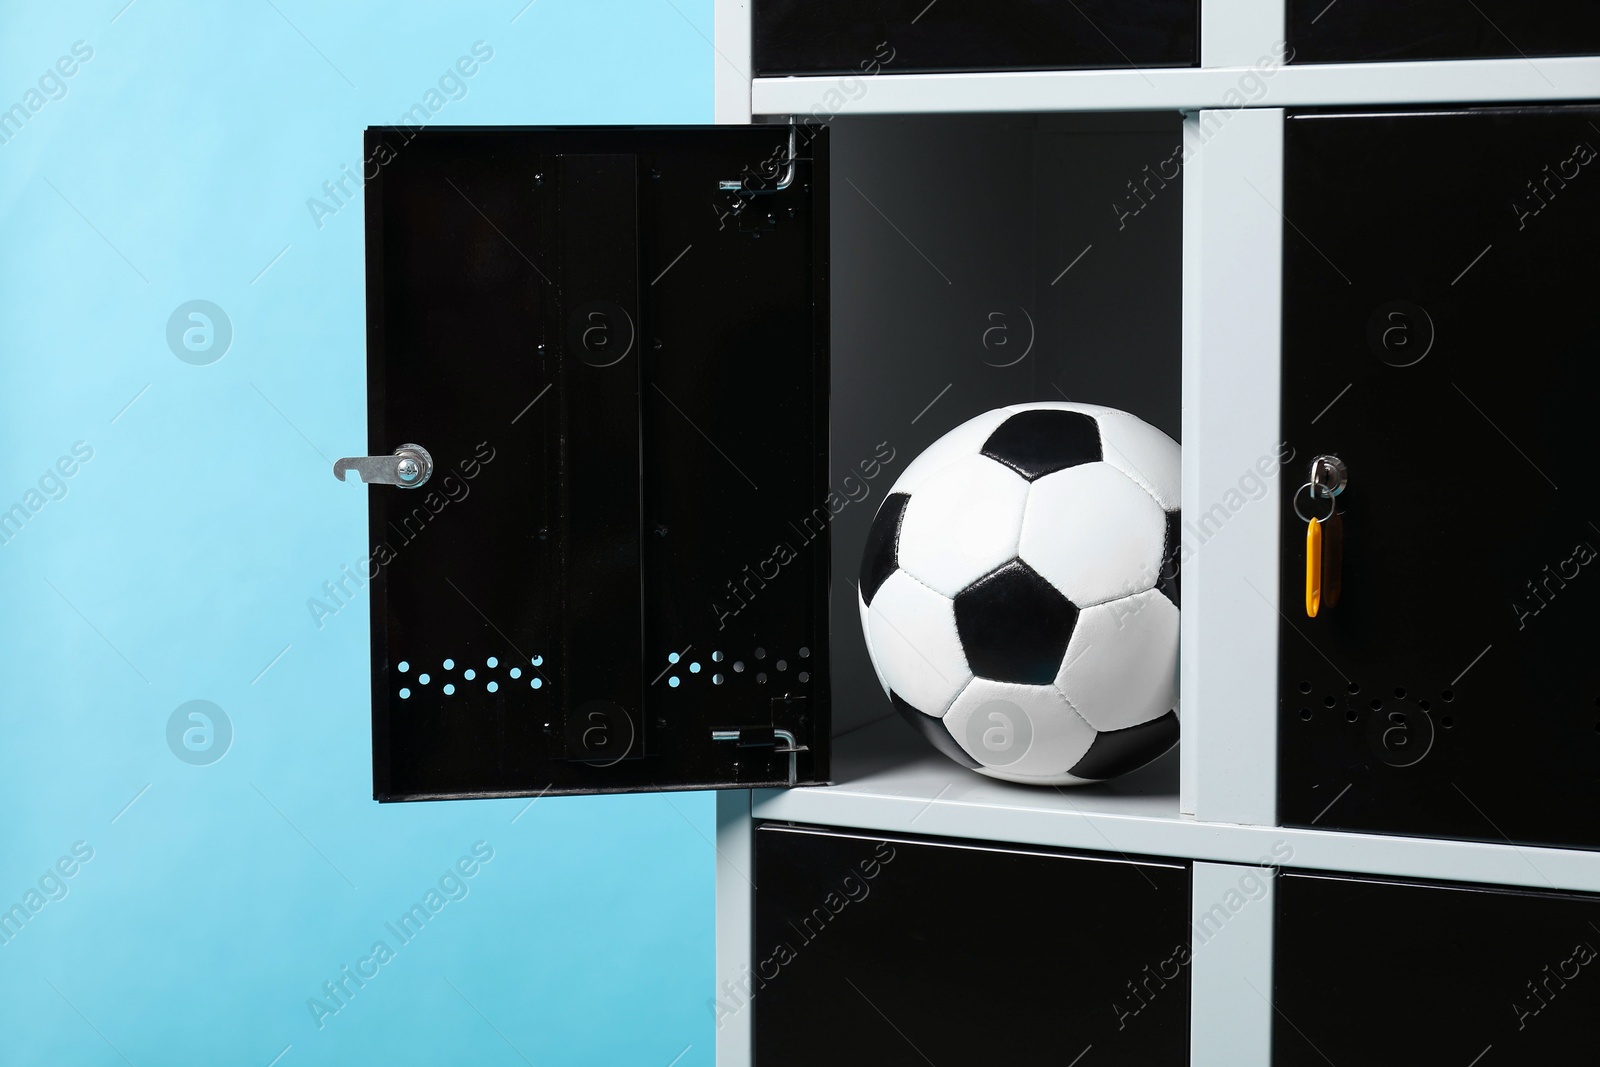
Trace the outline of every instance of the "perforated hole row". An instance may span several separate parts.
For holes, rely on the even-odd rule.
[[[544,689],[548,682],[537,669],[545,663],[543,655],[534,655],[530,661],[531,669],[526,670],[520,666],[510,666],[504,669],[505,678],[491,677],[501,671],[501,663],[498,657],[488,656],[480,667],[463,666],[458,675],[462,683],[482,682],[484,691],[491,694],[499,691],[502,685],[521,681],[526,677],[529,688],[536,690]],[[439,672],[451,677],[442,678],[441,692],[446,696],[456,695],[459,685],[453,678],[458,666],[454,658],[446,657],[439,665]],[[420,688],[431,686],[435,680],[430,673],[419,669],[414,676],[414,684]],[[396,664],[396,672],[401,675],[412,675],[414,665],[405,659]],[[410,685],[404,685],[397,691],[401,700],[409,699],[414,694]]]
[[[708,657],[714,666],[708,670],[698,658],[687,658],[677,652],[667,653],[666,660],[668,674],[665,680],[668,686],[675,689],[698,676],[708,676],[712,685],[725,685],[730,679],[719,666],[726,664],[733,674],[745,674],[749,669],[744,659],[728,660],[728,654],[721,650],[713,650]],[[778,658],[772,664],[773,671],[781,674],[789,672],[792,667],[803,667],[804,663],[792,664],[787,658]],[[750,652],[751,659],[764,665],[769,653],[765,647],[756,647]],[[770,675],[764,670],[753,671],[753,679],[758,685],[767,683]],[[798,661],[810,660],[811,648],[802,645],[795,654]],[[812,679],[809,670],[799,669],[794,676],[799,683],[807,683]]]
[[[1360,709],[1356,708],[1354,698],[1362,693],[1361,685],[1354,681],[1349,681],[1343,688],[1342,693],[1346,696],[1344,718],[1348,723],[1358,723],[1362,717]],[[1373,713],[1381,712],[1392,703],[1381,696],[1373,696],[1367,703]],[[1338,695],[1329,694],[1322,697],[1320,702],[1323,708],[1329,711],[1337,709],[1342,703]],[[1406,702],[1410,695],[1404,686],[1396,686],[1392,691],[1392,702]],[[1309,701],[1298,710],[1301,721],[1311,722],[1316,716]],[[1298,690],[1303,696],[1312,697],[1315,686],[1310,680],[1304,680],[1299,683]],[[1432,711],[1432,701],[1426,698],[1411,698],[1416,707],[1425,712]],[[1456,724],[1450,715],[1444,715],[1438,721],[1441,728],[1450,729]],[[1443,689],[1438,698],[1446,703],[1452,702],[1455,696],[1452,689]],[[1600,707],[1600,698],[1596,698],[1596,705]],[[1600,732],[1600,723],[1596,723],[1596,729]]]

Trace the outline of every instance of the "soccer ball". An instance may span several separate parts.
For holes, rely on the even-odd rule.
[[[1165,753],[1178,739],[1179,555],[1179,446],[1161,431],[1120,410],[1077,403],[1036,403],[997,409],[965,422],[935,442],[906,468],[881,505],[869,531],[860,573],[859,606],[869,654],[889,701],[942,753],[965,766],[995,778],[1042,785],[1082,784],[1122,775]]]

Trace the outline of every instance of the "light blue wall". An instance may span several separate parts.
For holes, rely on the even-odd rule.
[[[0,948],[0,1062],[76,1064],[441,1064],[670,1064],[711,1064],[713,806],[705,795],[379,806],[370,800],[366,597],[317,626],[305,602],[365,554],[365,491],[333,480],[329,460],[365,450],[362,222],[358,203],[316,223],[306,205],[343,166],[358,170],[363,126],[393,122],[480,40],[494,55],[434,117],[445,124],[710,122],[711,0],[547,0],[458,3],[160,0],[6,3],[0,9],[0,106],[42,104],[0,147],[0,510],[22,503],[28,519],[0,550],[0,905],[39,906]],[[234,334],[222,359],[202,366],[176,358],[165,336],[174,309],[199,298],[223,308]],[[231,748],[208,766],[182,762],[168,745],[168,718],[189,700],[213,701],[232,724]],[[386,928],[479,841],[494,854],[405,946]],[[395,955],[319,1028],[306,1002],[382,939]],[[26,96],[77,42],[93,56],[44,87],[60,99]],[[71,477],[46,476],[62,456]]]

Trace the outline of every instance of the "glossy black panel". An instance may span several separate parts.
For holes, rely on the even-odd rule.
[[[1591,487],[1595,402],[1582,369],[1600,343],[1594,250],[1600,243],[1600,111],[1589,106],[1423,114],[1291,115],[1286,124],[1282,431],[1295,456],[1284,469],[1281,566],[1279,815],[1285,825],[1584,846],[1600,846],[1600,661],[1593,655],[1600,538]],[[1336,453],[1349,464],[1349,486],[1343,495],[1342,595],[1336,607],[1310,620],[1304,614],[1304,527],[1288,503],[1318,453]]]
[[[752,59],[757,75],[840,73],[871,77],[879,73],[1192,65],[1198,62],[1198,3],[1194,0],[941,0],[931,3],[878,0],[752,0]]]
[[[998,681],[1038,685],[1051,684],[1059,670],[1078,617],[1078,608],[1027,564],[1017,558],[974,582],[954,598],[954,614],[963,649],[974,675]]]
[[[1272,1063],[1278,1067],[1327,1067],[1327,1063],[1388,1067],[1413,1067],[1420,1064],[1552,1064],[1592,1062],[1600,1031],[1600,1014],[1594,1010],[1600,986],[1600,896],[1287,872],[1277,878],[1274,960],[1275,1008]]]
[[[1100,732],[1082,758],[1068,772],[1082,778],[1101,780],[1116,777],[1143,766],[1167,751],[1179,740],[1180,729],[1176,712],[1169,712],[1156,719],[1120,730]]]
[[[1015,413],[994,430],[982,447],[982,453],[1012,469],[1030,481],[1069,467],[1102,460],[1102,450],[1098,426],[1092,416],[1082,412],[1044,409]]]
[[[1594,54],[1600,51],[1600,5],[1587,0],[1348,0],[1286,0],[1287,35],[1295,63],[1501,58]]]
[[[789,758],[775,752],[774,729],[790,730],[804,747],[795,770],[800,783],[828,777],[827,175],[825,131],[803,130],[789,181],[787,126],[719,128],[376,129],[368,131],[367,244],[369,319],[369,452],[382,455],[409,441],[430,449],[439,470],[421,490],[369,487],[372,545],[374,778],[380,800],[786,784]],[[713,741],[712,730],[745,730],[739,741]]]
[[[878,590],[897,568],[898,539],[906,507],[911,497],[904,493],[893,493],[885,498],[869,528],[859,571],[859,591],[863,601],[869,605]]]
[[[557,157],[544,179],[558,190],[556,281],[565,294],[583,294],[585,304],[569,319],[566,352],[578,356],[561,360],[559,385],[549,402],[559,405],[562,455],[560,544],[565,571],[560,583],[562,640],[560,662],[566,708],[565,757],[601,761],[644,756],[646,736],[633,737],[642,712],[644,662],[641,557],[641,492],[640,359],[631,324],[639,322],[637,156],[596,154]]]
[[[752,971],[747,992],[722,990],[715,1005],[719,1015],[753,1011],[755,1067],[922,1067],[928,1064],[1019,1064],[1124,1063],[1152,1067],[1188,1064],[1190,872],[1183,864],[1008,846],[868,835],[761,823],[756,830]]]

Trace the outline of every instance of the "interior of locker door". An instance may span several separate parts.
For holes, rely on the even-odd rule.
[[[381,800],[790,784],[826,780],[827,770],[827,175],[826,130],[749,126],[720,128],[373,129],[368,134],[369,437],[373,456],[411,441],[429,449],[437,468],[426,485],[370,487],[374,791]]]

